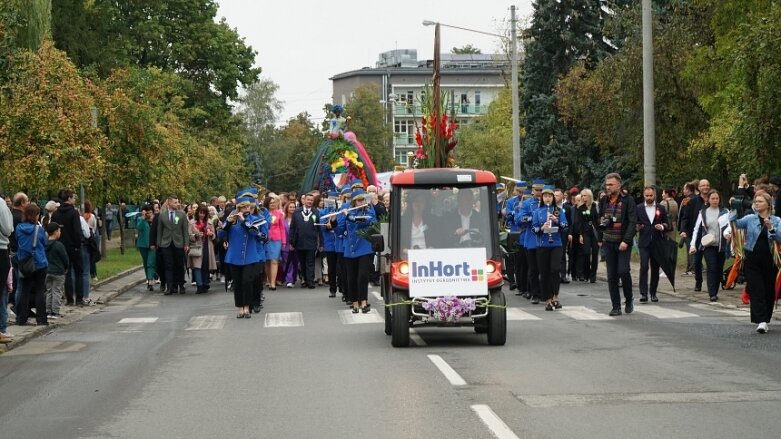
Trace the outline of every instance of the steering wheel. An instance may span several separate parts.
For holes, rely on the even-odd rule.
[[[482,233],[477,229],[469,229],[465,231],[465,234],[469,236],[469,240],[462,242],[462,246],[478,246],[484,244],[484,238]]]

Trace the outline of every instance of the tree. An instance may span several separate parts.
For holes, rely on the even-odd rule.
[[[506,87],[499,92],[496,99],[491,102],[486,113],[473,122],[458,129],[458,143],[455,150],[458,165],[465,168],[482,169],[491,170],[496,176],[513,174],[512,166],[513,162],[512,151],[512,120],[507,116],[511,113],[512,105],[511,90]]]
[[[467,45],[460,47],[462,48],[454,47],[451,49],[451,53],[456,54],[480,54],[482,53],[480,49],[472,46],[471,44],[467,44]]]
[[[324,139],[323,135],[311,120],[308,113],[304,112],[291,119],[282,127],[273,131],[259,147],[260,160],[263,165],[264,179],[261,183],[272,190],[285,191],[298,190],[311,160]]]
[[[238,114],[243,123],[245,135],[244,154],[249,165],[251,179],[255,182],[266,181],[265,168],[263,161],[263,145],[272,141],[275,134],[274,126],[283,107],[283,102],[277,99],[276,94],[279,87],[276,83],[269,79],[261,79],[249,87],[241,100],[241,108]]]
[[[105,139],[92,124],[92,111],[96,103],[92,95],[92,85],[83,79],[64,53],[54,48],[50,41],[44,40],[37,52],[23,51],[18,53],[9,72],[9,81],[4,84],[6,93],[0,94],[0,174],[2,187],[23,189],[36,196],[45,196],[62,187],[77,187],[82,183],[89,189],[103,178]]]
[[[600,2],[589,0],[537,0],[534,4],[534,13],[531,26],[526,33],[525,58],[523,68],[523,81],[525,90],[522,99],[525,133],[522,144],[524,175],[531,177],[542,177],[562,186],[574,183],[583,183],[585,177],[584,158],[589,158],[594,162],[599,161],[595,154],[595,148],[582,140],[572,126],[566,126],[559,119],[556,96],[554,90],[557,79],[578,62],[582,62],[590,69],[613,49],[602,38],[601,24],[602,14]]]
[[[385,119],[387,110],[380,102],[378,87],[374,84],[366,84],[355,89],[352,97],[345,107],[345,112],[350,118],[346,129],[354,132],[357,138],[364,146],[379,173],[383,170],[391,170],[393,166],[393,158],[390,143],[393,135],[392,127],[387,124]]]

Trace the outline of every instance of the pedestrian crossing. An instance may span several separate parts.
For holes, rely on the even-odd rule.
[[[636,305],[634,314],[659,320],[677,321],[727,319],[727,321],[740,321],[749,318],[749,311],[708,304],[691,303],[681,305],[676,308],[657,305]],[[607,314],[608,309],[595,309],[587,306],[569,305],[553,312],[545,311],[542,306],[528,307],[507,307],[507,322],[541,322],[564,318],[576,321],[606,321],[625,320],[630,316],[612,317]],[[384,323],[384,314],[381,309],[372,308],[368,313],[352,313],[350,309],[330,311],[336,313],[337,321],[343,325],[367,325]],[[268,328],[289,328],[305,326],[305,314],[301,312],[263,312],[263,327]],[[227,315],[202,315],[189,318],[185,331],[218,330],[225,328],[229,320]],[[121,327],[136,330],[149,325],[171,322],[168,320],[162,321],[157,317],[150,316],[146,317],[125,317],[115,323]],[[318,318],[317,323],[322,325],[322,318]]]

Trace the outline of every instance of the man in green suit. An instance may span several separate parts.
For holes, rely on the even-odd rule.
[[[172,295],[178,290],[179,294],[185,294],[184,275],[184,255],[189,249],[189,223],[185,214],[180,208],[178,197],[169,196],[165,207],[160,213],[158,220],[156,243],[158,250],[162,252],[164,264],[165,282],[167,288],[165,295]]]

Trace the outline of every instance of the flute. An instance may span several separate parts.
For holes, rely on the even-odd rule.
[[[321,216],[320,218],[322,219],[326,219],[339,214],[348,212],[366,207],[370,204],[366,203],[365,204],[342,210]]]

